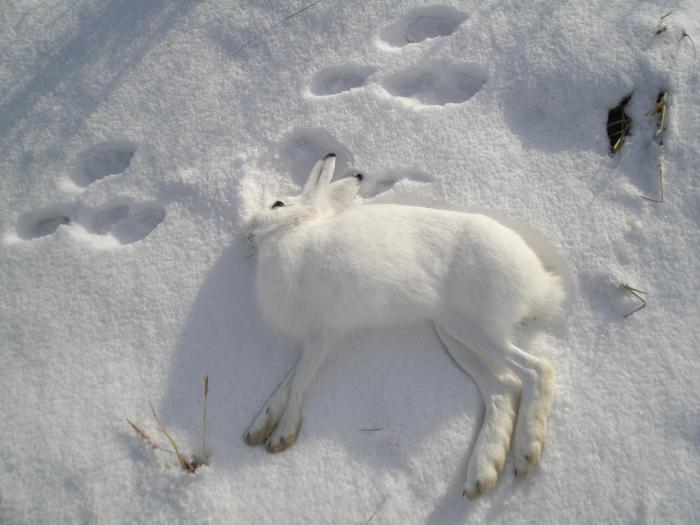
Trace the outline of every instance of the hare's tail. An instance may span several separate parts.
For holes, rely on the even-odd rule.
[[[543,271],[541,278],[531,305],[530,315],[527,317],[549,320],[559,317],[564,313],[567,294],[565,283],[563,277],[557,274],[547,271]]]

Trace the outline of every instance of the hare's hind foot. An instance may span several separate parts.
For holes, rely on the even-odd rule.
[[[466,479],[463,490],[463,496],[472,501],[488,492],[494,487],[506,461],[510,447],[512,435],[515,423],[519,399],[519,386],[504,381],[500,386],[499,392],[485,397],[484,402],[488,403],[483,425],[469,460]]]
[[[523,384],[523,396],[521,401],[514,435],[513,452],[516,476],[527,475],[539,464],[543,450],[548,424],[548,420],[554,397],[554,370],[550,363],[544,359],[540,359],[536,367],[537,377],[528,384]]]

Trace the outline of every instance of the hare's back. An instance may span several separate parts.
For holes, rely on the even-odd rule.
[[[344,253],[349,260],[361,259],[370,264],[378,264],[378,259],[397,264],[421,264],[439,271],[441,266],[455,265],[455,258],[463,268],[483,264],[491,265],[521,263],[532,260],[538,263],[536,256],[518,234],[485,215],[421,207],[385,204],[357,206],[348,209],[323,225],[321,231],[326,240],[318,245],[332,253]]]

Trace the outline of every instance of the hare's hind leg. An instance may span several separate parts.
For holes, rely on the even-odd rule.
[[[513,453],[516,475],[526,475],[539,464],[547,429],[547,424],[554,397],[554,369],[546,359],[535,357],[525,352],[506,339],[488,334],[481,329],[453,319],[445,327],[447,331],[483,357],[498,361],[509,367],[522,382],[522,391],[515,431],[513,438]]]
[[[484,419],[469,460],[463,493],[468,499],[473,500],[492,489],[505,462],[510,447],[520,394],[520,385],[518,380],[510,375],[506,368],[491,360],[480,356],[473,352],[460,341],[454,338],[436,323],[434,326],[437,334],[450,354],[460,367],[474,379],[481,393],[485,406]]]
[[[244,438],[247,444],[254,446],[259,444],[268,438],[282,416],[288,400],[289,394],[289,387],[297,365],[295,364],[282,382],[272,394],[258,414],[246,432]]]

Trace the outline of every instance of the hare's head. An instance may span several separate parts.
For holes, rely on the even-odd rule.
[[[290,230],[303,223],[315,219],[322,219],[333,215],[348,207],[359,191],[363,178],[362,174],[356,172],[353,176],[332,182],[336,157],[334,153],[330,153],[315,164],[300,194],[295,196],[284,197],[276,200],[267,207],[255,214],[251,221],[248,237],[250,241],[257,242],[268,234]]]

